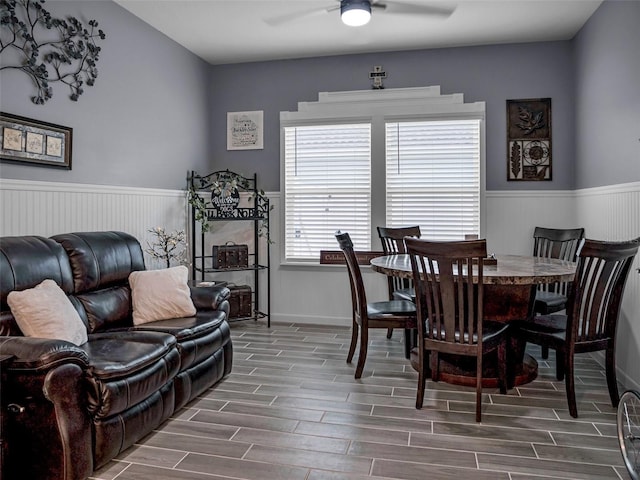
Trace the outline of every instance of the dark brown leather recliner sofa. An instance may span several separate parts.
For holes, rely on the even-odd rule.
[[[222,287],[191,287],[191,297],[197,310],[196,316],[156,321],[138,326],[133,326],[131,294],[128,278],[131,272],[145,269],[142,248],[135,238],[125,233],[112,231],[62,234],[49,238],[30,236],[0,238],[0,354],[14,356],[2,371],[2,438],[4,479],[83,480],[164,422],[171,414],[223,378],[232,368],[232,345],[227,321],[229,289]],[[89,341],[78,346],[68,342],[23,336],[6,304],[9,291],[30,289],[45,279],[53,279],[68,296],[87,329]]]

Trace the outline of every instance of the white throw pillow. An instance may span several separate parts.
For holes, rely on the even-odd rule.
[[[184,265],[165,269],[132,272],[129,277],[129,282],[132,290],[133,320],[134,325],[139,325],[149,322],[159,320],[192,316],[196,314],[196,309],[191,298],[188,283],[188,270]]]
[[[7,297],[7,302],[19,328],[25,336],[43,338],[64,340],[79,345],[87,342],[87,332],[86,327],[64,291],[52,279],[47,279],[33,288],[21,291],[11,291]]]

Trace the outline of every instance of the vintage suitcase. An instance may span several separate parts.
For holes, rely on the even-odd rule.
[[[214,269],[237,268],[248,268],[248,245],[238,245],[232,242],[228,242],[224,245],[214,245],[212,251],[212,260]]]
[[[230,308],[229,319],[235,318],[250,317],[252,316],[252,291],[250,286],[246,285],[240,285],[228,284],[227,286],[231,293],[229,300]]]

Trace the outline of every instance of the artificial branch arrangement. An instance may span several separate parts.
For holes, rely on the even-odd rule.
[[[166,261],[166,267],[169,268],[172,260],[183,261],[186,250],[185,240],[186,238],[185,231],[181,230],[168,233],[161,227],[156,227],[147,231],[155,237],[152,242],[147,241],[147,247],[144,251],[156,259]]]
[[[2,58],[0,70],[15,69],[28,75],[37,88],[37,94],[30,99],[36,104],[43,104],[54,96],[50,83],[61,82],[69,87],[71,100],[75,102],[84,91],[82,85],[93,86],[98,75],[98,71],[96,66],[101,48],[94,43],[98,38],[104,41],[106,34],[98,28],[98,21],[88,20],[88,27],[74,17],[68,16],[67,20],[55,18],[43,7],[45,0],[0,0],[0,54]]]

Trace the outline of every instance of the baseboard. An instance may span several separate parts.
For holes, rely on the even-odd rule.
[[[625,390],[631,390],[629,389],[640,391],[640,383],[637,382],[630,377],[623,371],[617,367],[616,372],[617,379],[619,384],[623,386],[623,388],[620,393]],[[602,368],[605,368],[606,357],[603,351],[599,351],[594,353],[593,351],[592,356]]]

